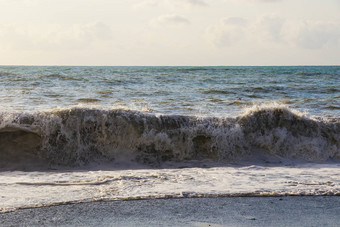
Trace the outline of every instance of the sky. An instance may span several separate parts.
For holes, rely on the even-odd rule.
[[[237,65],[340,65],[340,0],[145,0],[0,0],[0,65],[98,65],[127,66],[142,65],[150,66],[169,65]]]

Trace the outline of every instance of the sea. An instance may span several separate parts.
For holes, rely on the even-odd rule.
[[[192,66],[141,67],[73,66],[0,66],[0,212],[8,212],[19,209],[63,204],[110,200],[159,199],[198,197],[249,196],[340,196],[340,66],[220,66],[216,67]]]

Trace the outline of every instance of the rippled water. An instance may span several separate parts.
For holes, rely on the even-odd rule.
[[[338,117],[340,116],[340,66],[260,67],[69,67],[51,66],[47,67],[33,66],[0,66],[0,105],[4,111],[42,111],[53,108],[80,106],[93,107],[104,109],[123,108],[168,114],[211,116],[234,116],[240,114],[244,108],[260,103],[270,103],[275,102],[285,104],[289,107],[302,111],[306,111],[312,115]]]

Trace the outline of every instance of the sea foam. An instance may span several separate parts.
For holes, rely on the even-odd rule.
[[[235,161],[252,155],[256,151],[260,151],[268,155],[310,161],[321,161],[340,158],[340,124],[338,120],[331,121],[309,118],[305,115],[281,105],[267,105],[263,106],[255,106],[246,110],[243,115],[232,118],[204,118],[192,116],[170,115],[159,115],[135,111],[118,109],[108,110],[81,108],[74,108],[34,113],[4,113],[0,115],[1,150],[2,159],[1,168],[7,168],[19,162],[40,161],[53,165],[82,165],[99,159],[113,160],[123,156],[133,161],[155,165],[168,161],[195,160],[210,159],[216,161]]]

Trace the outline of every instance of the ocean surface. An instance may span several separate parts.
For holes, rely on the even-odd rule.
[[[109,110],[121,108],[132,110],[152,112],[169,115],[201,116],[208,117],[234,117],[243,113],[246,107],[251,107],[256,104],[271,103],[277,103],[287,105],[287,107],[314,115],[340,117],[340,87],[340,66],[278,67],[68,67],[0,66],[0,92],[2,112],[30,112],[45,111],[57,108],[88,107]]]
[[[248,67],[106,67],[48,66],[0,66],[0,213],[21,208],[101,200],[188,197],[312,195],[340,195],[340,66]]]

